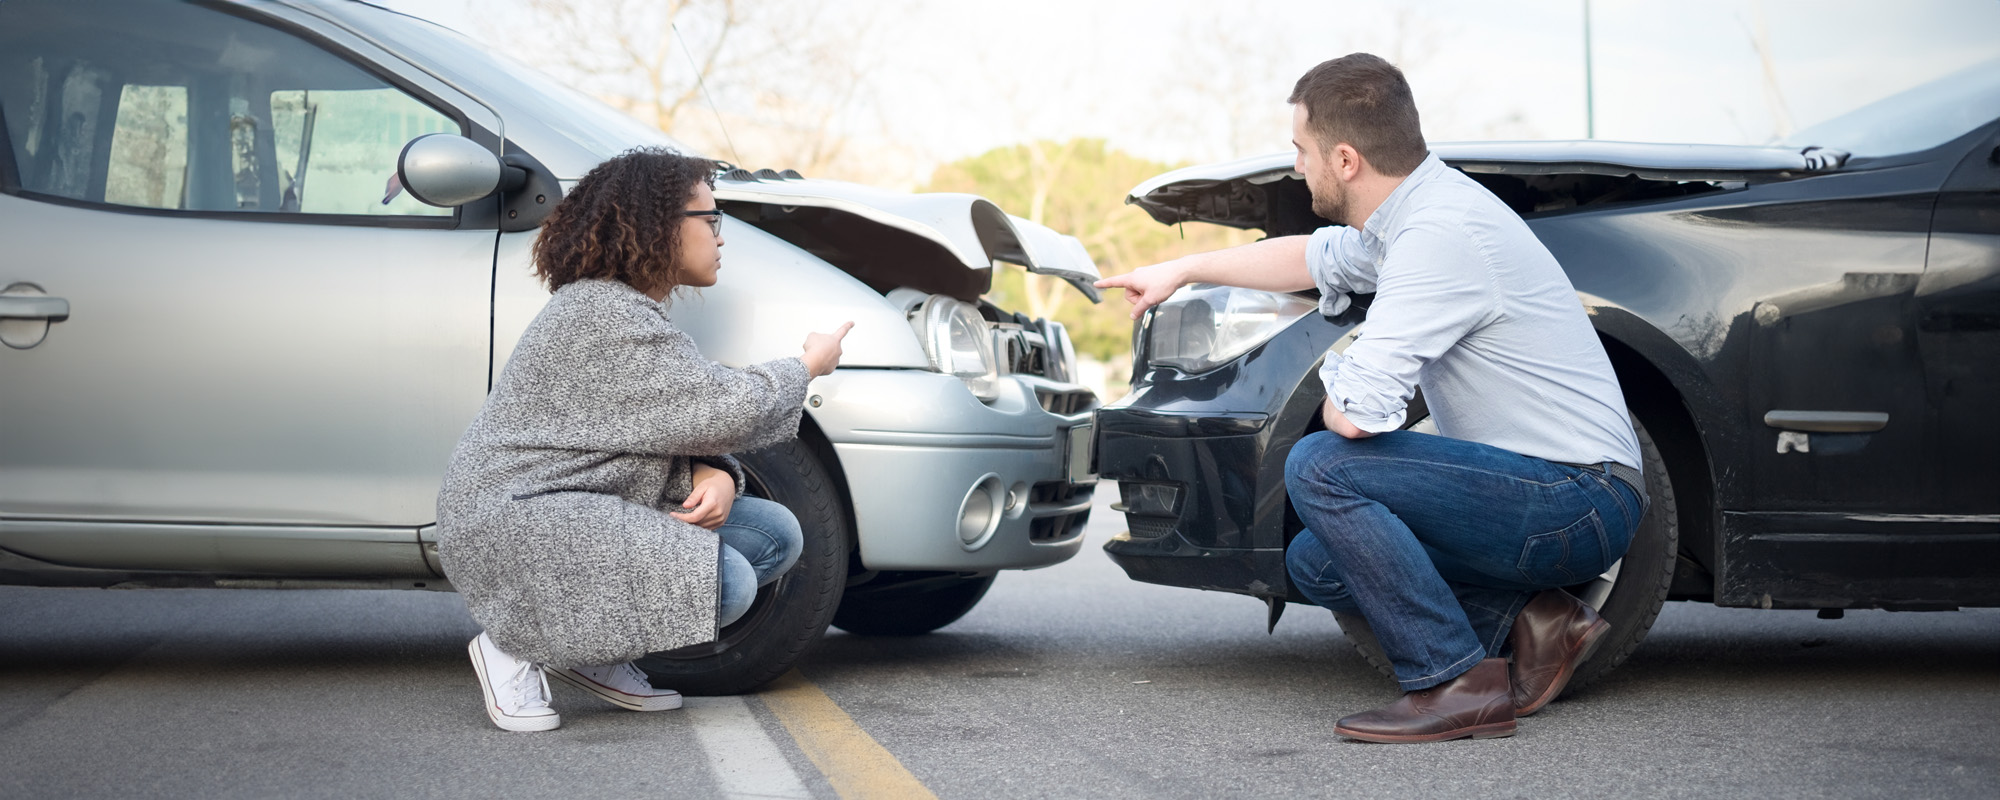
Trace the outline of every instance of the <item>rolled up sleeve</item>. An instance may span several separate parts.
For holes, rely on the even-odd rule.
[[[1344,313],[1351,304],[1350,294],[1375,292],[1375,274],[1359,232],[1348,226],[1326,226],[1316,230],[1309,238],[1306,252],[1308,270],[1321,294],[1320,307],[1323,314],[1332,316]]]
[[[1493,316],[1497,294],[1490,285],[1491,274],[1484,256],[1474,250],[1464,235],[1452,235],[1434,222],[1412,224],[1387,246],[1373,286],[1377,294],[1356,340],[1341,354],[1329,354],[1320,371],[1328,393],[1352,424],[1373,434],[1399,429],[1406,419],[1408,403],[1418,385],[1423,368]]]

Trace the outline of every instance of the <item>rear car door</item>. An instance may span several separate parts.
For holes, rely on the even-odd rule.
[[[84,567],[326,575],[427,575],[417,528],[433,520],[436,485],[451,448],[487,390],[494,224],[413,201],[393,180],[401,147],[414,136],[441,131],[473,135],[463,108],[342,52],[309,16],[271,17],[220,4],[14,0],[0,5],[0,114],[5,115],[0,231],[10,250],[0,268],[0,300],[16,310],[66,309],[66,315],[24,313],[0,325],[0,547],[46,561]]]

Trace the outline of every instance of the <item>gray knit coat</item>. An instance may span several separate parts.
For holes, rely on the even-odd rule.
[[[706,360],[689,337],[670,323],[665,306],[619,281],[583,280],[562,287],[527,328],[481,410],[453,453],[438,500],[439,554],[444,570],[497,647],[519,658],[561,666],[613,665],[652,652],[711,641],[716,631],[719,538],[713,532],[669,517],[692,492],[692,462],[707,462],[742,477],[728,453],[751,450],[795,437],[810,375],[800,358],[780,359],[738,370]]]

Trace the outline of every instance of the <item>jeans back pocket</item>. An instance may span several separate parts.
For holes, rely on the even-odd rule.
[[[1524,545],[1516,568],[1527,583],[1550,587],[1565,586],[1580,583],[1602,572],[1606,567],[1604,555],[1607,549],[1602,520],[1594,508],[1579,521],[1558,530],[1529,537]]]

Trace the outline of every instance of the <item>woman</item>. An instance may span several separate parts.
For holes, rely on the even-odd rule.
[[[795,437],[809,379],[833,371],[848,324],[832,334],[809,334],[802,355],[735,370],[708,361],[669,320],[667,299],[679,288],[713,286],[720,266],[721,218],[712,193],[713,162],[658,149],[637,149],[605,162],[585,176],[550,215],[534,248],[534,269],[555,294],[522,336],[481,411],[455,450],[439,499],[439,553],[444,569],[485,631],[468,645],[493,723],[508,731],[540,731],[559,727],[544,675],[553,675],[624,708],[647,711],[680,707],[679,693],[654,688],[630,661],[646,653],[705,642],[748,609],[759,586],[773,581],[795,562],[803,544],[797,521],[783,505],[740,495],[742,473],[727,453],[756,449]]]

